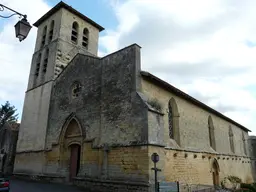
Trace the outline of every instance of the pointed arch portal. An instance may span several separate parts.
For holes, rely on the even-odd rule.
[[[213,185],[216,186],[220,185],[219,178],[219,174],[220,170],[218,162],[216,159],[213,159],[212,164],[212,168],[211,166],[212,171]]]
[[[76,177],[79,172],[80,164],[81,151],[82,139],[82,130],[80,125],[79,122],[76,117],[70,117],[66,122],[63,127],[59,140],[60,140],[60,152],[61,167],[66,167],[69,173],[68,174],[68,180],[71,181],[75,177]]]

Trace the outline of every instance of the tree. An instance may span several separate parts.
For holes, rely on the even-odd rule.
[[[15,109],[15,106],[11,106],[9,102],[10,101],[5,101],[7,102],[3,105],[1,105],[0,110],[0,130],[2,129],[5,124],[6,123],[10,123],[17,122],[18,116],[18,114],[15,114],[17,109]]]

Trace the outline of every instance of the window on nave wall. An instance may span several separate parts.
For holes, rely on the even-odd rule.
[[[216,150],[215,136],[214,129],[213,121],[211,116],[209,116],[208,119],[208,125],[209,139],[210,147],[215,150]]]
[[[173,126],[173,112],[170,100],[169,102],[169,106],[168,119],[169,123],[168,121],[169,125],[169,136],[172,140],[174,138],[173,129],[174,129]]]
[[[77,43],[78,37],[78,33],[79,27],[77,22],[73,22],[72,27],[71,37],[71,41],[74,43]]]
[[[246,144],[246,142],[245,137],[243,132],[242,135],[242,142],[243,146],[244,154],[247,155]]]
[[[234,144],[233,136],[233,132],[231,126],[229,126],[229,135],[230,149],[232,153],[235,153]]]
[[[179,114],[177,104],[174,98],[172,98],[169,100],[168,107],[168,116],[169,136],[170,138],[175,140],[177,144],[180,144],[179,126]]]

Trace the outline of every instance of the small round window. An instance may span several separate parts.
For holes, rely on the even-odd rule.
[[[72,97],[75,98],[79,96],[81,92],[82,87],[80,83],[79,82],[75,82],[72,87]]]

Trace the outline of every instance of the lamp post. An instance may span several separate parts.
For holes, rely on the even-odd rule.
[[[154,170],[155,176],[155,192],[158,192],[159,191],[157,177],[157,172],[162,170],[160,168],[159,170],[156,166],[156,164],[159,160],[159,155],[157,153],[153,153],[151,156],[151,159],[154,164],[154,168],[151,168],[151,170]]]
[[[18,15],[23,18],[14,25],[15,29],[16,36],[19,40],[20,42],[24,40],[27,36],[29,32],[32,27],[27,20],[27,15],[22,14],[2,4],[0,4],[0,11],[4,11],[2,10],[7,9],[13,12],[14,12],[14,13],[8,16],[4,16],[0,15],[1,18],[9,18],[15,15]]]

